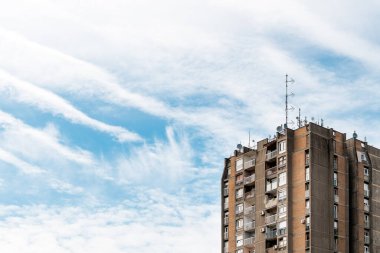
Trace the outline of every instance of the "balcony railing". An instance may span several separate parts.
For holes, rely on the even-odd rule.
[[[224,240],[228,240],[228,232],[224,232]]]
[[[224,209],[228,209],[228,203],[225,202],[224,205]]]
[[[305,247],[308,248],[310,247],[310,240],[306,240],[305,243]]]
[[[244,178],[238,178],[240,179],[236,179],[236,185],[242,184],[244,180],[242,179]]]
[[[364,242],[365,244],[369,244],[370,243],[370,239],[369,236],[365,236],[364,238]]]
[[[364,221],[364,224],[365,228],[370,228],[370,222],[368,221]]]
[[[229,190],[228,192],[228,188],[224,188],[223,192],[225,197],[226,195],[227,197]]]
[[[370,212],[369,211],[369,205],[364,205],[364,211]]]
[[[266,187],[266,192],[270,192],[277,189],[277,183],[273,184],[269,184],[269,182]]]
[[[339,196],[338,195],[334,195],[334,199],[335,203],[339,203]]]
[[[245,215],[249,215],[254,213],[255,211],[255,206],[248,206],[250,207],[245,207],[244,212]]]
[[[275,230],[268,230],[266,233],[266,239],[273,239],[277,237],[277,231]]]
[[[369,190],[364,190],[364,195],[365,197],[369,197]]]
[[[249,176],[245,178],[244,179],[244,184],[249,184],[255,181],[255,174],[253,174]]]
[[[244,224],[244,230],[247,231],[255,229],[255,221],[250,221],[252,222],[248,222]]]
[[[255,194],[255,192],[253,191],[249,191],[251,192],[247,192],[245,195],[245,199],[248,200],[254,198]]]
[[[228,217],[224,217],[224,224],[227,225],[228,225],[229,222],[229,218]]]
[[[255,166],[256,160],[257,159],[253,159],[246,161],[244,164],[244,168],[247,169],[252,167]]]
[[[275,167],[272,167],[266,170],[266,176],[269,177],[276,174],[277,172],[277,166],[273,166]]]
[[[242,213],[243,213],[243,209],[239,209],[241,208],[235,210],[236,215],[238,215]]]
[[[268,209],[269,209],[277,205],[278,201],[277,198],[275,198],[268,200],[265,204],[265,208]]]
[[[364,180],[368,182],[369,180],[369,175],[364,175]]]
[[[253,246],[255,241],[255,237],[248,237],[250,238],[245,238],[244,241],[244,246],[245,246],[249,247],[247,246]]]
[[[311,191],[307,190],[305,192],[305,198],[309,198],[310,196],[310,192]]]
[[[273,215],[265,217],[265,223],[267,224],[271,224],[276,222],[277,220],[277,214],[276,214],[274,215]]]
[[[277,150],[275,150],[271,152],[266,154],[266,160],[270,160],[276,157],[277,153]]]

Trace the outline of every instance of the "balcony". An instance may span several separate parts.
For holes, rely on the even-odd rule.
[[[266,186],[266,193],[270,193],[276,190],[277,188],[277,183],[268,183]]]
[[[310,248],[310,240],[306,240],[305,243],[305,247],[306,249]]]
[[[274,159],[277,155],[277,150],[275,150],[266,154],[266,160],[270,160]]]
[[[244,212],[245,215],[250,215],[255,213],[255,206],[247,206],[249,207],[245,207]]]
[[[224,225],[228,225],[229,221],[229,217],[224,217]]]
[[[224,238],[223,236],[224,240],[228,240],[228,232],[224,232]]]
[[[265,208],[268,209],[272,208],[276,206],[277,206],[278,202],[277,198],[272,198],[274,199],[267,200],[265,204]]]
[[[255,181],[255,174],[253,174],[245,178],[244,179],[244,184],[246,185],[250,184]]]
[[[366,229],[367,227],[369,230],[370,226],[370,222],[368,221],[364,221],[364,225]]]
[[[310,196],[310,192],[311,191],[307,190],[305,192],[305,198],[309,198]]]
[[[244,231],[250,231],[255,229],[255,221],[250,221],[252,222],[248,222],[244,224]]]
[[[276,253],[277,251],[277,246],[276,248],[274,247],[270,247],[272,248],[267,248],[266,251],[266,253]]]
[[[364,181],[369,182],[369,175],[364,175]]]
[[[252,191],[246,192],[245,196],[245,200],[248,200],[246,201],[253,199],[255,195],[255,193],[252,189]]]
[[[256,159],[249,159],[251,160],[246,160],[248,161],[244,162],[244,169],[248,169],[254,167],[256,162]]]
[[[272,239],[276,239],[277,237],[277,231],[275,230],[268,230],[266,233],[266,239],[270,240]]]
[[[265,222],[267,225],[270,224],[277,222],[277,214],[276,214],[269,216],[265,217]]]
[[[228,209],[228,203],[226,201],[224,204],[224,208],[225,210]]]
[[[224,188],[223,191],[224,196],[228,196],[228,191],[229,193],[228,188]]]
[[[364,205],[364,211],[369,212],[369,205]]]
[[[369,190],[364,190],[364,197],[367,197],[368,199],[369,195]]]
[[[275,167],[272,167],[266,170],[266,176],[268,177],[272,177],[276,175],[277,173],[277,166],[273,166]]]
[[[250,247],[254,246],[255,238],[256,237],[248,237],[250,238],[245,238],[244,241],[244,246],[249,247]]]
[[[339,203],[339,196],[338,195],[334,195],[334,201],[335,203]]]
[[[369,244],[370,243],[370,239],[369,236],[365,236],[364,238],[364,242],[365,244]]]
[[[240,179],[236,179],[236,185],[239,185],[243,183],[244,182],[243,178],[238,178]]]
[[[310,208],[305,208],[305,213],[306,217],[308,215],[310,215]]]
[[[243,213],[243,209],[241,208],[242,209],[237,209],[235,210],[235,214],[238,215]]]

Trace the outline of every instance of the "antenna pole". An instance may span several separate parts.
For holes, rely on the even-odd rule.
[[[301,127],[301,108],[299,108],[299,112],[298,121],[298,127]]]
[[[249,137],[248,148],[250,148],[251,137],[250,136],[250,128],[249,131]]]
[[[286,89],[285,104],[286,120],[286,124],[285,128],[289,127],[288,126],[288,74],[286,74]]]

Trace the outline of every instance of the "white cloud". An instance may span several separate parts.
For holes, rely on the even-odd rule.
[[[83,124],[100,131],[106,132],[116,137],[120,142],[129,141],[134,141],[142,139],[138,135],[127,130],[121,127],[109,125],[100,121],[93,119],[77,109],[66,100],[52,92],[45,90],[27,82],[18,79],[1,70],[0,71],[0,92],[6,93],[7,97],[14,99],[19,102],[28,104],[34,106],[43,111],[47,111],[54,115],[60,115],[75,123]]]

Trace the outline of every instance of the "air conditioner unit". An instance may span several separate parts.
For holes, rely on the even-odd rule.
[[[279,247],[276,245],[275,244],[273,248],[276,249]]]
[[[301,223],[304,224],[305,224],[305,219],[301,219]]]
[[[260,230],[263,234],[265,232],[265,228],[261,228]]]
[[[263,211],[261,211],[260,215],[263,216],[265,215],[265,212]]]

